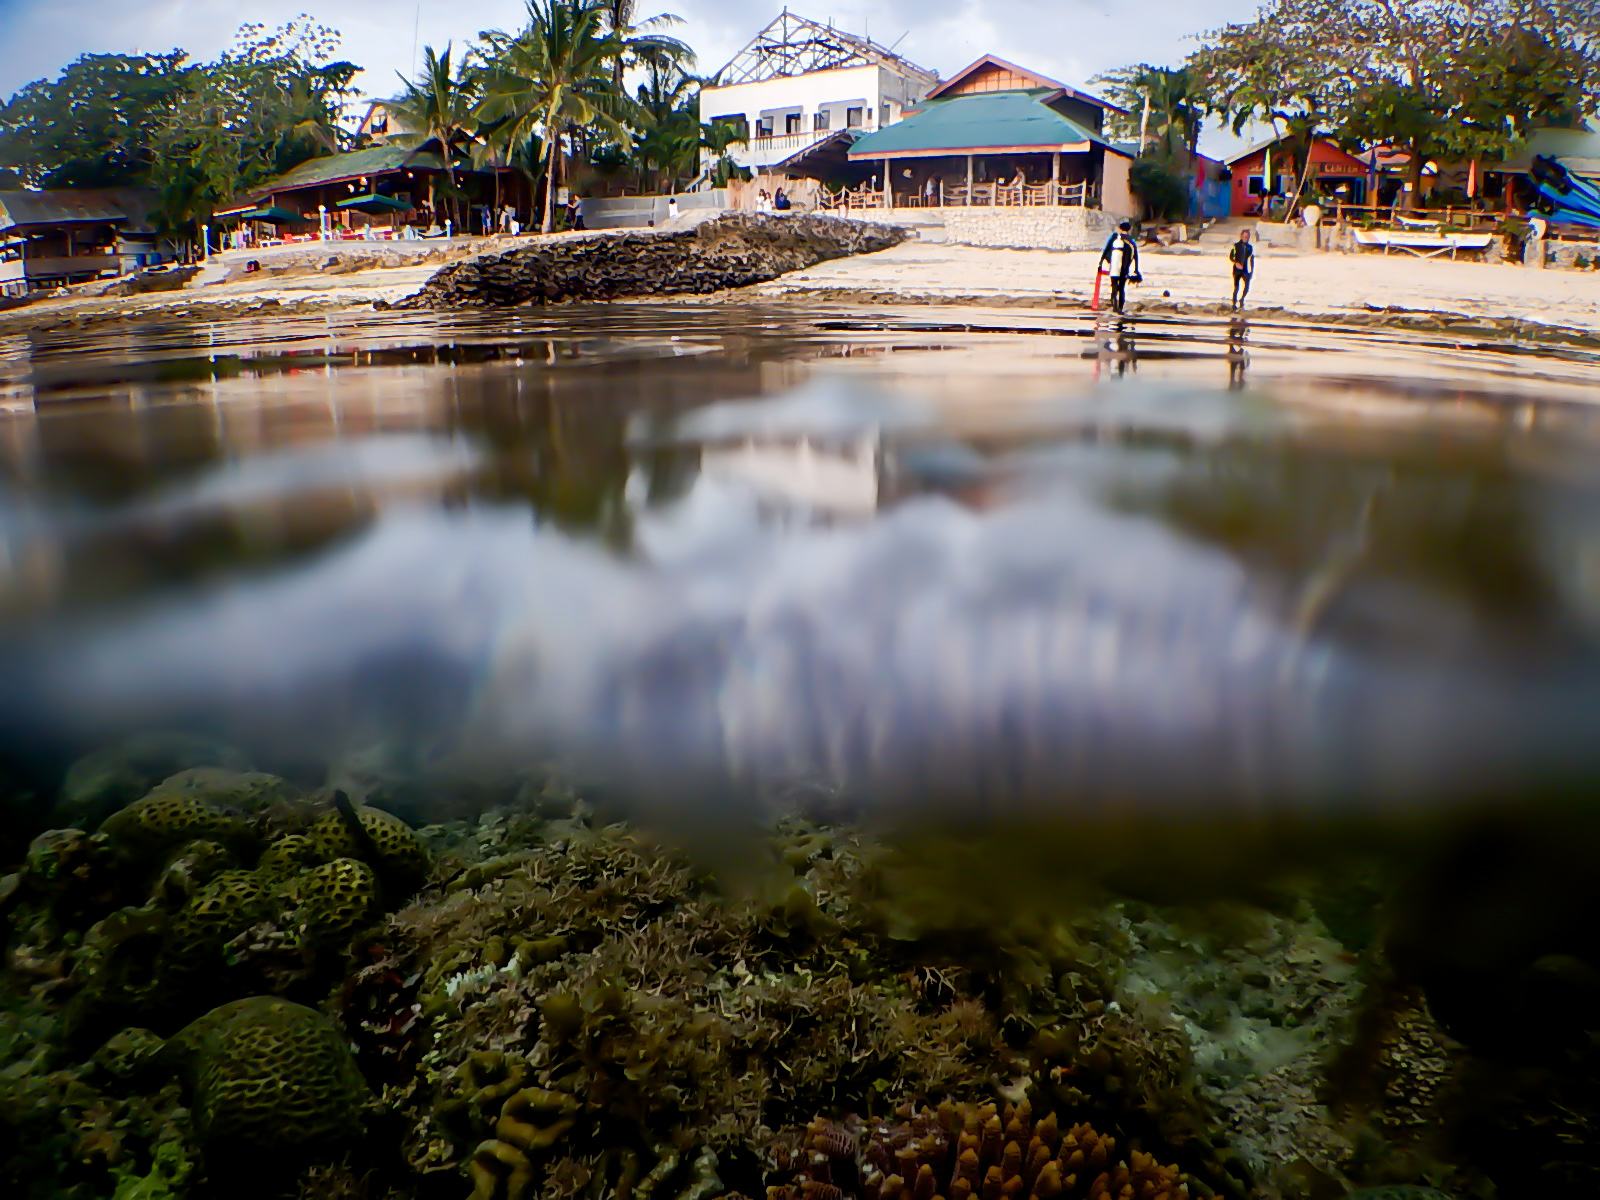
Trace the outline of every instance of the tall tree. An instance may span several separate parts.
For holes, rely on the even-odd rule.
[[[0,108],[0,167],[13,170],[32,187],[103,187],[140,185],[147,182],[152,163],[152,142],[165,112],[192,81],[184,52],[176,50],[159,55],[84,55],[66,67],[57,79],[31,82]]]
[[[158,191],[157,220],[169,235],[193,240],[217,204],[243,189],[310,156],[336,150],[343,140],[338,120],[358,67],[332,58],[340,35],[303,16],[273,30],[254,23],[241,27],[233,45],[214,62],[191,65],[182,51],[142,56],[84,56],[66,68],[58,80],[32,83],[0,110],[0,167],[14,170],[28,185],[46,187],[142,186]]]
[[[653,184],[657,191],[675,189],[676,181],[697,171],[701,137],[698,97],[699,80],[672,63],[650,62],[644,66],[644,78],[636,90],[638,135],[635,146],[635,157],[642,171],[654,175]]]
[[[472,137],[478,125],[474,112],[479,96],[480,75],[464,60],[452,68],[452,47],[449,43],[441,55],[431,46],[425,46],[423,69],[415,80],[402,79],[405,91],[385,105],[400,126],[409,132],[397,134],[393,139],[398,145],[419,148],[436,143],[446,176],[449,205],[458,232],[463,229],[459,202],[461,194],[454,168],[461,143]],[[432,203],[437,213],[439,206],[436,192]]]
[[[1270,0],[1255,21],[1209,33],[1191,62],[1207,79],[1221,111],[1239,125],[1253,119],[1287,123],[1294,117],[1306,131],[1334,129],[1351,141],[1398,145],[1410,152],[1410,203],[1417,203],[1422,166],[1428,157],[1446,154],[1476,157],[1496,154],[1537,122],[1570,123],[1600,108],[1600,5],[1591,0]]]
[[[1196,152],[1205,114],[1200,78],[1188,65],[1175,69],[1142,63],[1105,72],[1090,82],[1101,85],[1108,99],[1125,111],[1109,115],[1114,135],[1129,140],[1144,138],[1140,152],[1153,148],[1180,166],[1191,160]],[[1149,123],[1144,118],[1148,105]]]
[[[641,20],[637,19],[637,0],[595,0],[602,14],[604,28],[617,39],[621,49],[613,64],[614,85],[621,90],[625,70],[632,68],[689,69],[695,64],[695,54],[687,43],[668,35],[663,31],[683,24],[683,18],[671,13],[664,13]]]
[[[528,26],[514,37],[494,30],[485,34],[487,64],[482,74],[484,93],[476,112],[480,121],[506,128],[508,137],[519,142],[538,136],[544,145],[542,230],[552,231],[564,136],[577,127],[625,145],[633,139],[626,123],[637,113],[633,102],[615,86],[614,64],[623,49],[620,38],[605,29],[601,9],[591,0],[528,0]]]
[[[1297,201],[1309,173],[1312,145],[1334,122],[1340,94],[1351,85],[1329,66],[1329,57],[1318,40],[1324,19],[1322,5],[1338,0],[1274,0],[1254,21],[1232,25],[1208,34],[1187,65],[1206,98],[1207,107],[1238,133],[1253,123],[1268,124],[1275,137],[1284,138],[1288,164],[1297,181],[1290,207]],[[1274,181],[1266,180],[1268,195]]]

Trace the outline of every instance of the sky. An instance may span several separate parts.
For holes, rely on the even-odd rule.
[[[8,96],[30,80],[54,75],[78,54],[186,49],[199,59],[209,58],[230,44],[240,22],[283,23],[303,12],[343,33],[342,56],[367,68],[357,85],[375,96],[394,92],[396,70],[409,74],[422,46],[465,42],[486,28],[516,28],[525,9],[524,0],[251,0],[0,0],[0,96]],[[794,0],[794,11],[873,38],[912,60],[945,76],[984,53],[993,53],[1079,87],[1099,71],[1135,62],[1174,65],[1193,48],[1192,35],[1253,16],[1260,0],[1144,0],[1133,17],[1127,5],[1112,0]],[[717,70],[783,8],[780,0],[686,0],[638,1],[640,15],[671,11],[685,19],[677,34],[697,49],[702,74]],[[1231,135],[1208,128],[1201,147],[1214,155],[1238,145]]]

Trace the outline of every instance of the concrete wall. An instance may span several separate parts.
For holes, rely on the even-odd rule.
[[[1132,194],[1130,177],[1133,160],[1122,155],[1106,151],[1103,155],[1103,175],[1101,189],[1101,206],[1104,211],[1114,215],[1119,219],[1130,219],[1139,214],[1142,207]]]
[[[653,221],[660,228],[667,220],[668,196],[643,196],[608,198],[585,198],[581,203],[585,226],[589,229],[628,228],[645,228]],[[723,188],[704,192],[677,194],[680,214],[705,209],[721,210],[729,207],[728,193]]]
[[[945,240],[949,243],[1002,248],[1071,250],[1100,249],[1120,218],[1116,214],[1097,209],[1070,207],[977,207],[944,209]],[[878,219],[893,221],[893,214],[885,214]]]

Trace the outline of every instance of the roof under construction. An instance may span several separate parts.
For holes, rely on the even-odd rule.
[[[785,10],[714,76],[714,86],[724,87],[824,71],[878,65],[925,81],[930,87],[938,81],[937,73],[916,65],[866,37],[850,33]]]

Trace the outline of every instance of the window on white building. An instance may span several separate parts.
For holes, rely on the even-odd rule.
[[[861,107],[851,107],[847,109],[846,122],[847,126],[851,128],[859,128],[863,126],[863,121],[864,109]]]
[[[773,118],[767,117],[758,119],[756,130],[756,136],[759,138],[769,138],[773,136]]]
[[[785,134],[797,134],[801,132],[802,118],[802,114],[798,113],[791,113],[785,115]]]
[[[813,127],[815,131],[825,131],[829,129],[830,125],[830,113],[826,110],[819,110],[814,116],[814,120]]]

